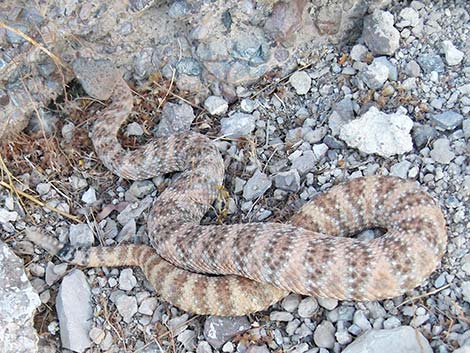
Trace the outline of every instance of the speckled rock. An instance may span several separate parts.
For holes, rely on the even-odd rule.
[[[3,242],[0,242],[0,346],[1,353],[33,353],[38,352],[38,336],[36,331],[33,326],[33,315],[36,309],[41,303],[38,295],[31,285],[27,278],[23,268],[23,261],[18,258]]]

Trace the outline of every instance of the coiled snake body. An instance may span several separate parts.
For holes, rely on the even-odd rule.
[[[124,150],[117,139],[117,132],[132,110],[133,100],[131,92],[125,81],[120,78],[115,83],[110,105],[98,115],[91,137],[97,154],[105,166],[121,177],[133,180],[145,179],[172,172],[181,172],[174,182],[158,197],[149,215],[147,226],[152,245],[126,245],[85,249],[71,248],[51,238],[31,231],[30,237],[45,248],[72,263],[87,266],[140,266],[148,279],[163,299],[187,311],[202,314],[225,315],[242,315],[264,309],[291,292],[307,295],[348,300],[371,300],[395,297],[417,286],[436,268],[445,250],[446,240],[445,220],[440,209],[429,195],[414,182],[391,177],[363,177],[334,187],[305,205],[287,224],[271,223],[259,223],[201,226],[200,221],[215,199],[224,177],[223,161],[217,149],[208,138],[198,133],[188,132],[158,138],[136,150]],[[364,229],[378,226],[387,230],[384,235],[369,241],[363,241],[349,237]]]

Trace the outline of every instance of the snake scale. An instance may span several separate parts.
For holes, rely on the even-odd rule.
[[[317,196],[294,215],[288,224],[274,223],[254,223],[227,225],[200,225],[201,220],[216,198],[224,177],[223,159],[214,144],[204,135],[192,131],[159,137],[135,150],[125,150],[117,139],[118,131],[133,109],[133,95],[126,82],[120,76],[113,81],[114,87],[109,105],[97,115],[91,136],[97,154],[104,165],[115,174],[129,180],[139,180],[174,172],[180,172],[171,184],[158,196],[149,214],[147,224],[151,245],[126,245],[80,249],[60,243],[53,238],[32,231],[29,235],[31,239],[52,253],[71,263],[89,267],[104,266],[139,266],[162,299],[188,312],[226,316],[241,315],[265,309],[291,292],[317,297],[364,301],[395,297],[421,284],[437,266],[445,250],[447,237],[444,216],[435,201],[415,182],[392,177],[362,177],[333,187],[328,191]],[[366,228],[380,228],[386,230],[385,234],[371,240],[360,240],[351,236]]]

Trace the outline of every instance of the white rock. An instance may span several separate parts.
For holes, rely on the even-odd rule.
[[[470,347],[469,345],[465,345],[467,346],[464,346],[455,350],[453,353],[470,353]]]
[[[470,281],[463,281],[461,285],[461,289],[463,298],[463,300],[469,303],[470,303]]]
[[[389,12],[376,9],[373,13],[365,18],[363,29],[363,37],[367,47],[371,50],[374,55],[392,55],[399,47],[400,32],[393,26],[394,22],[394,16]]]
[[[97,200],[95,188],[91,187],[82,195],[81,199],[82,201],[88,204],[94,203]]]
[[[293,320],[293,318],[294,318],[292,314],[288,312],[278,311],[272,311],[270,315],[270,320],[273,321],[281,321],[288,322]]]
[[[128,323],[130,322],[135,313],[137,313],[138,307],[136,298],[133,296],[128,296],[123,294],[118,296],[115,301],[116,308],[123,318],[124,321]]]
[[[60,332],[62,347],[77,352],[82,352],[91,345],[91,341],[89,337],[89,332],[91,328],[92,317],[91,296],[91,291],[85,276],[82,271],[75,269],[71,273],[64,277],[60,286],[56,301],[56,308],[60,326]]]
[[[433,144],[433,148],[430,153],[431,158],[435,160],[436,162],[444,164],[449,164],[455,157],[455,153],[451,150],[450,146],[450,142],[447,138],[443,137],[436,140]]]
[[[339,137],[347,143],[351,147],[357,148],[364,153],[372,154],[374,153],[384,157],[389,157],[396,154],[401,154],[411,151],[413,147],[410,132],[414,123],[409,117],[398,111],[392,114],[386,114],[379,111],[376,107],[372,107],[358,119],[352,121],[341,128]]]
[[[298,294],[292,293],[285,297],[282,302],[282,306],[285,310],[289,312],[293,312],[298,306],[300,302],[300,297]]]
[[[71,245],[74,246],[90,247],[94,241],[94,236],[93,232],[89,226],[85,222],[80,224],[71,224],[69,232],[69,240]]]
[[[311,84],[311,79],[309,75],[304,71],[297,71],[290,76],[289,81],[289,82],[296,91],[297,95],[305,95],[310,90]]]
[[[343,350],[343,353],[381,353],[385,352],[390,353],[433,353],[433,351],[425,337],[418,331],[409,326],[405,326],[394,329],[388,330],[370,330],[358,338]]]
[[[388,66],[384,63],[379,61],[374,60],[373,63],[367,66],[363,73],[364,81],[369,88],[374,89],[380,89],[387,80],[389,76],[390,71]]]
[[[364,59],[366,54],[368,53],[368,48],[361,44],[357,44],[352,47],[350,54],[352,60],[360,62]]]
[[[314,336],[313,336],[315,344],[319,347],[324,348],[331,349],[334,347],[335,339],[335,328],[331,322],[327,321],[323,321],[322,323],[318,325],[314,332]]]
[[[0,352],[5,353],[30,353],[37,352],[38,346],[38,336],[33,324],[33,317],[36,309],[41,303],[39,296],[30,283],[24,271],[23,261],[14,254],[6,244],[0,241]]]
[[[136,122],[131,122],[133,123],[128,124],[126,130],[127,135],[130,136],[142,136],[144,132],[144,131],[140,124]]]
[[[393,165],[390,170],[390,175],[396,176],[401,178],[406,179],[408,175],[408,172],[412,164],[409,161],[405,160],[403,161]]]
[[[223,97],[217,96],[209,96],[204,102],[204,106],[211,115],[218,115],[218,116],[222,115],[226,113],[228,109],[228,103]]]
[[[150,316],[152,315],[156,308],[158,303],[156,298],[154,297],[150,297],[145,299],[144,299],[138,309],[138,312],[142,314]]]
[[[338,304],[338,300],[330,298],[317,298],[317,300],[320,306],[328,310],[332,310],[336,308]]]
[[[0,223],[5,223],[12,222],[16,221],[18,217],[18,213],[15,211],[8,211],[5,209],[1,208],[0,211]]]
[[[311,297],[305,297],[300,303],[298,307],[298,313],[300,317],[305,318],[313,316],[313,315],[318,309],[318,303],[315,298]]]
[[[461,62],[464,56],[464,53],[456,48],[451,41],[447,40],[446,40],[442,42],[442,48],[444,52],[446,61],[448,65],[452,66],[457,65]]]
[[[221,119],[221,131],[222,135],[232,138],[236,138],[249,135],[255,128],[255,119],[254,115],[237,112],[230,116],[231,117]]]
[[[419,13],[414,9],[410,7],[406,7],[401,10],[399,15],[400,17],[406,24],[408,26],[414,27],[418,25],[419,21]]]
[[[119,278],[119,289],[128,291],[133,289],[137,283],[137,279],[136,278],[133,274],[133,270],[130,268],[126,268],[121,271]]]
[[[315,156],[316,160],[319,160],[325,156],[328,151],[329,147],[324,143],[320,143],[322,144],[317,144],[313,146],[312,145],[312,150]]]

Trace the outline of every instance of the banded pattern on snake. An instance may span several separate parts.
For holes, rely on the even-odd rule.
[[[287,224],[273,223],[256,223],[225,225],[200,225],[201,220],[216,198],[224,177],[224,164],[219,152],[207,137],[192,131],[160,137],[136,150],[124,150],[117,138],[118,130],[133,110],[133,96],[124,79],[120,78],[115,81],[110,104],[97,116],[91,137],[97,154],[107,168],[124,179],[139,180],[174,172],[181,172],[170,186],[159,195],[148,217],[147,227],[152,246],[142,245],[123,245],[115,247],[94,247],[90,249],[74,249],[36,232],[30,232],[30,237],[45,248],[72,263],[87,266],[139,266],[162,298],[184,310],[200,314],[225,315],[242,315],[264,309],[291,292],[307,295],[348,300],[373,300],[398,296],[422,283],[437,266],[445,250],[447,236],[444,217],[439,207],[431,197],[414,182],[391,177],[363,177],[335,186],[305,205]],[[386,229],[385,235],[368,241],[350,238],[361,230],[376,227]]]

